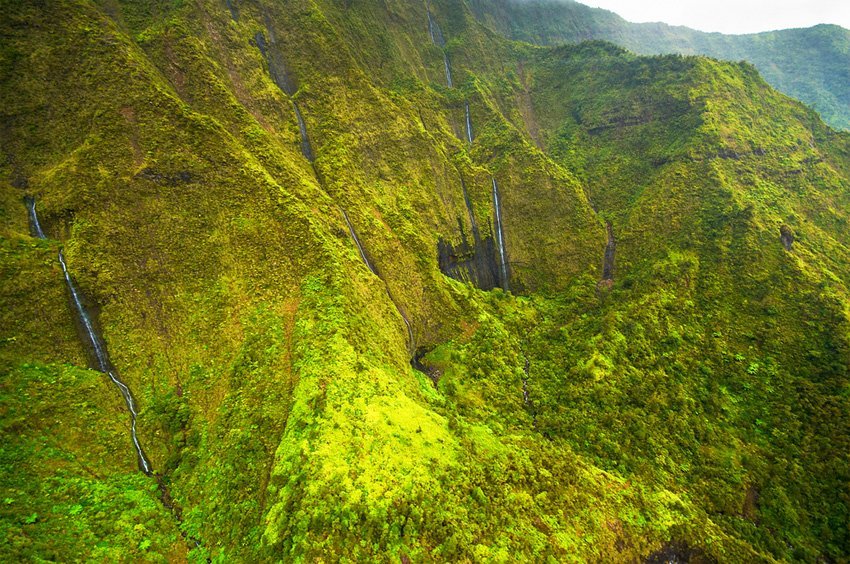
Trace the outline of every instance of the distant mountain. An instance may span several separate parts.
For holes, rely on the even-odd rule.
[[[835,128],[850,129],[850,31],[836,25],[820,25],[810,28],[785,30],[743,35],[729,35],[703,32],[680,26],[672,26],[661,23],[632,23],[609,11],[591,7],[569,0],[469,0],[473,10],[479,19],[511,38],[538,44],[572,43],[592,39],[608,40],[639,54],[681,53],[687,55],[700,54],[731,61],[745,60],[753,64],[770,84],[781,91],[804,102],[817,110],[828,124]]]

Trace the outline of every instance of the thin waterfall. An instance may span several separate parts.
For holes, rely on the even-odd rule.
[[[467,101],[465,104],[466,127],[467,131],[467,138],[469,143],[472,144],[473,140],[473,135],[471,119],[469,103]]]
[[[32,235],[40,239],[47,239],[40,225],[35,208],[35,199],[30,196],[25,196],[25,202],[27,207],[30,223],[30,228]]]
[[[395,305],[406,327],[408,335],[408,351],[412,356],[415,351],[415,345],[414,336],[411,324],[407,316],[398,304],[395,304],[395,301],[389,293],[388,289],[388,294]]]
[[[291,101],[298,124],[301,141],[301,151],[305,158],[312,163],[315,157],[309,137],[305,121],[294,96],[297,90],[295,83],[290,75],[281,52],[267,14],[266,15],[266,23],[270,41],[267,42],[262,32],[257,32],[254,37],[256,45],[267,62],[269,69],[269,73],[273,81],[278,87]]]
[[[500,271],[502,282],[502,287],[505,291],[509,290],[506,255],[504,242],[502,218],[500,201],[497,183],[495,177],[492,177],[493,196],[495,211],[496,234],[500,260]]]
[[[433,16],[430,10],[430,6],[426,4],[429,34],[432,42],[434,44],[443,50],[446,79],[448,88],[453,88],[453,83],[449,58],[445,49],[446,43],[443,33]]]
[[[355,232],[347,214],[345,210],[342,210],[343,215],[347,224],[351,236],[355,243],[360,255],[362,260],[373,274],[377,275],[377,272],[368,259],[364,250]]]
[[[444,51],[444,62],[447,84],[448,88],[453,88],[453,83],[451,69],[448,54]]]
[[[426,7],[427,11],[429,34],[431,39],[434,44],[441,48],[444,48],[446,43],[444,36],[440,27],[434,18],[430,10],[430,7]]]
[[[94,329],[91,319],[82,302],[70,275],[61,249],[58,256],[77,316],[85,331],[87,339],[94,353],[97,364],[97,369],[106,374],[119,390],[131,414],[131,435],[140,466],[145,474],[149,475],[153,472],[151,466],[141,446],[137,436],[136,421],[138,415],[135,403],[130,390],[116,375],[105,349],[105,345]]]
[[[301,147],[302,153],[306,159],[312,163],[315,159],[309,139],[306,126],[298,105],[293,98],[292,102],[299,128],[301,139]]]
[[[152,468],[142,448],[137,436],[136,426],[137,412],[135,403],[130,390],[117,376],[112,366],[105,348],[105,344],[95,330],[90,317],[84,306],[77,290],[72,280],[62,251],[60,249],[58,257],[77,317],[86,333],[86,338],[95,356],[96,364],[96,369],[106,374],[119,390],[131,414],[131,435],[140,467],[144,473],[148,475],[152,474]],[[41,239],[46,239],[37,216],[34,198],[27,196],[25,200],[29,215],[31,230],[35,236]]]
[[[385,282],[384,281],[385,288],[388,296],[396,308],[406,327],[408,335],[408,351],[412,357],[415,351],[415,341],[412,326],[407,316],[393,296]],[[359,240],[350,221],[346,211],[343,208],[342,212],[350,233],[351,237],[355,243],[361,258],[370,271],[375,275],[381,278],[373,265],[369,261],[364,249]]]

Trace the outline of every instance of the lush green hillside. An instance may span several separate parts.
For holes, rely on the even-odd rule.
[[[484,26],[462,0],[406,1],[61,1],[0,3],[0,139],[4,156],[0,168],[0,368],[2,560],[429,561],[633,561],[655,556],[707,561],[840,560],[850,558],[850,396],[848,331],[850,136],[830,130],[813,111],[771,89],[751,65],[680,56],[640,57],[602,42],[546,48],[508,41]],[[139,438],[155,470],[152,477],[136,471],[127,411],[106,375],[87,368],[87,355],[56,257],[60,247],[118,372],[137,397]],[[33,237],[23,197],[33,197],[46,240]]]
[[[834,25],[821,25],[804,29],[792,29],[745,35],[729,35],[701,32],[689,28],[658,23],[630,23],[610,11],[589,7],[571,0],[469,0],[474,12],[486,24],[514,39],[545,45],[578,42],[591,39],[607,40],[640,54],[678,53],[685,55],[704,55],[730,61],[747,61],[753,64],[770,84],[779,90],[806,103],[817,110],[828,124],[835,128],[850,129],[850,31]]]

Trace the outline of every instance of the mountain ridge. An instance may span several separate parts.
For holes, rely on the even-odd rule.
[[[497,0],[493,2],[471,0],[470,5],[478,18],[510,38],[541,44],[571,43],[592,39],[608,40],[639,54],[650,55],[666,53],[699,54],[732,61],[746,60],[754,64],[773,87],[814,107],[832,127],[850,129],[850,98],[847,94],[850,84],[850,31],[834,24],[822,24],[807,28],[798,28],[737,35],[698,31],[684,26],[673,26],[661,22],[645,23],[632,23],[607,10],[587,6],[571,0]]]

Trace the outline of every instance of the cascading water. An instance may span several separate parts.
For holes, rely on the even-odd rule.
[[[427,11],[429,34],[431,39],[434,44],[441,48],[445,48],[445,39],[441,29],[434,18],[430,10],[430,7],[427,7]]]
[[[136,406],[130,390],[117,376],[107,354],[104,342],[95,330],[90,317],[83,304],[78,291],[72,280],[62,251],[60,249],[58,257],[77,317],[84,331],[94,357],[96,369],[106,374],[119,390],[131,414],[131,436],[141,470],[147,475],[152,475],[152,468],[142,448],[137,436],[136,424],[137,414]],[[46,239],[37,216],[34,198],[26,197],[26,203],[29,215],[31,229],[34,235],[41,239]]]
[[[342,212],[352,238],[355,243],[362,260],[373,274],[377,275],[377,272],[368,259],[362,246],[354,230],[349,218],[343,209]]]
[[[448,88],[453,88],[453,83],[451,69],[448,54],[444,51],[444,61],[445,71],[447,83]]]
[[[128,387],[117,377],[106,352],[104,343],[94,329],[91,319],[82,303],[78,292],[70,276],[62,251],[60,250],[58,256],[77,316],[85,331],[90,346],[94,353],[97,364],[97,369],[106,374],[119,390],[131,414],[131,435],[134,447],[136,451],[140,467],[145,474],[150,475],[153,470],[138,440],[136,426],[137,412],[134,400]]]
[[[473,141],[473,134],[472,127],[470,109],[469,104],[467,101],[465,104],[465,112],[466,122],[467,138],[470,145]]]
[[[35,208],[35,199],[29,196],[25,196],[25,202],[27,207],[30,223],[30,227],[32,235],[40,239],[47,239],[40,225]]]
[[[508,275],[504,239],[500,200],[499,196],[498,187],[495,177],[492,180],[494,205],[495,211],[496,237],[500,260],[500,271],[502,287],[505,291],[509,291]]]
[[[294,110],[298,123],[301,139],[301,149],[304,156],[308,161],[313,162],[315,158],[313,153],[311,144],[308,135],[306,125],[299,108],[295,100],[292,100]]]
[[[380,277],[374,266],[370,262],[361,243],[345,210],[341,210],[349,230],[350,235],[356,246],[362,260],[369,270],[376,276]],[[406,314],[392,295],[388,287],[385,282],[385,287],[387,294],[391,301],[395,306],[403,321],[406,327],[408,335],[408,351],[412,356],[415,351],[415,341],[412,326]]]
[[[267,43],[263,32],[257,32],[254,37],[255,43],[268,64],[270,76],[281,91],[288,96],[293,106],[299,129],[301,141],[301,151],[305,158],[312,163],[315,157],[309,137],[305,121],[298,105],[294,98],[296,91],[296,85],[289,72],[286,65],[267,13],[265,17],[269,39]]]
[[[445,51],[446,42],[441,29],[434,18],[430,10],[430,6],[427,6],[428,27],[431,40],[433,44],[434,44],[443,50],[446,79],[448,88],[453,88],[453,83],[450,63],[446,49]]]

